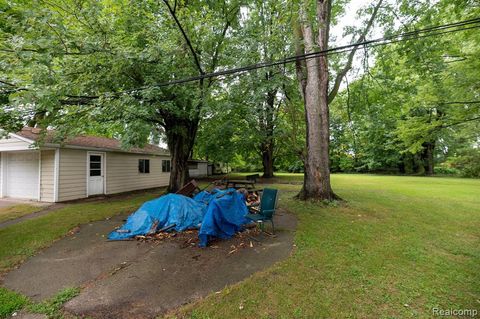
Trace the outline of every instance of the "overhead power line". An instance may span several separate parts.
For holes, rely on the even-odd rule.
[[[204,79],[239,74],[259,69],[277,66],[318,57],[344,53],[351,51],[359,47],[369,48],[396,43],[452,33],[480,28],[480,18],[465,20],[452,23],[429,27],[379,38],[342,46],[335,47],[330,49],[292,56],[278,60],[266,62],[262,62],[246,66],[192,76],[181,79],[164,82],[116,92],[107,92],[101,93],[97,96],[68,96],[64,102],[68,104],[73,103],[76,101],[94,100],[102,96],[117,96],[123,94],[128,94],[153,88],[157,88],[194,82]]]
[[[246,66],[208,73],[171,81],[151,85],[134,89],[127,90],[120,93],[129,93],[148,89],[154,87],[162,87],[198,81],[202,79],[212,78],[242,73],[254,70],[292,63],[301,60],[305,60],[318,57],[348,52],[358,47],[373,47],[395,43],[419,39],[434,36],[480,28],[480,18],[467,20],[436,26],[430,27],[379,38],[356,43],[300,55],[293,56],[278,60],[267,62],[263,62]]]
[[[444,102],[438,103],[442,105],[453,104],[480,104],[480,100],[478,101],[458,101]]]

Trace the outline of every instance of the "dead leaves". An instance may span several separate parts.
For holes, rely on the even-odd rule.
[[[214,240],[212,244],[206,248],[208,249],[223,250],[228,255],[236,254],[243,249],[254,248],[260,244],[255,238],[261,231],[257,228],[246,228],[243,232],[239,232],[230,239],[224,240]],[[138,242],[147,243],[159,244],[163,242],[178,242],[181,249],[198,247],[199,240],[198,235],[198,230],[188,230],[181,232],[161,232],[149,235],[145,235],[135,236],[135,238]]]

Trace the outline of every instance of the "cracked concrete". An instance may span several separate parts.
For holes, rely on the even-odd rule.
[[[278,261],[287,258],[291,252],[293,244],[293,231],[296,226],[295,216],[280,210],[276,216],[277,236],[257,235],[260,242],[252,241],[253,247],[242,248],[230,254],[235,240],[216,241],[211,247],[203,249],[193,246],[185,246],[181,240],[167,240],[160,242],[119,241],[111,242],[106,240],[106,235],[123,221],[126,216],[118,216],[109,220],[83,225],[78,232],[59,241],[30,259],[4,277],[3,285],[26,295],[37,301],[47,299],[66,287],[82,287],[82,293],[70,301],[64,307],[66,311],[76,315],[97,318],[152,318],[158,315],[244,279],[256,272],[269,267]]]

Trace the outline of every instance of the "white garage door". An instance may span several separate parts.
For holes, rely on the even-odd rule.
[[[39,189],[39,156],[38,152],[20,152],[18,153],[3,153],[7,155],[6,162],[6,184],[5,182],[6,190],[6,196],[14,198],[38,199]]]

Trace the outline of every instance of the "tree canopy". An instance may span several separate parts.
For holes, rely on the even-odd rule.
[[[177,190],[188,178],[187,160],[192,157],[230,163],[239,170],[262,170],[265,177],[272,177],[277,170],[301,172],[322,152],[323,178],[331,171],[350,172],[387,172],[413,174],[454,173],[480,177],[479,157],[480,131],[480,80],[479,76],[480,36],[476,25],[464,26],[456,31],[375,46],[363,45],[332,54],[305,59],[300,58],[227,76],[207,76],[211,73],[333,48],[339,36],[329,34],[330,29],[343,21],[350,1],[296,1],[274,0],[261,1],[211,0],[186,1],[178,0],[113,1],[45,0],[0,0],[0,125],[4,132],[15,132],[25,125],[55,128],[59,139],[82,133],[110,136],[121,139],[125,148],[163,141],[171,150],[173,163],[169,190]],[[480,9],[473,1],[417,1],[385,0],[366,3],[357,14],[359,24],[346,25],[342,37],[359,44],[381,32],[385,36],[478,18]],[[328,92],[319,114],[310,111],[321,103],[310,99],[315,92]],[[307,82],[308,74],[317,62],[323,65],[318,74],[320,82]],[[311,131],[317,116],[328,130],[317,136]],[[190,77],[197,77],[195,81],[178,84],[173,82]],[[324,141],[314,146],[320,136]]]

